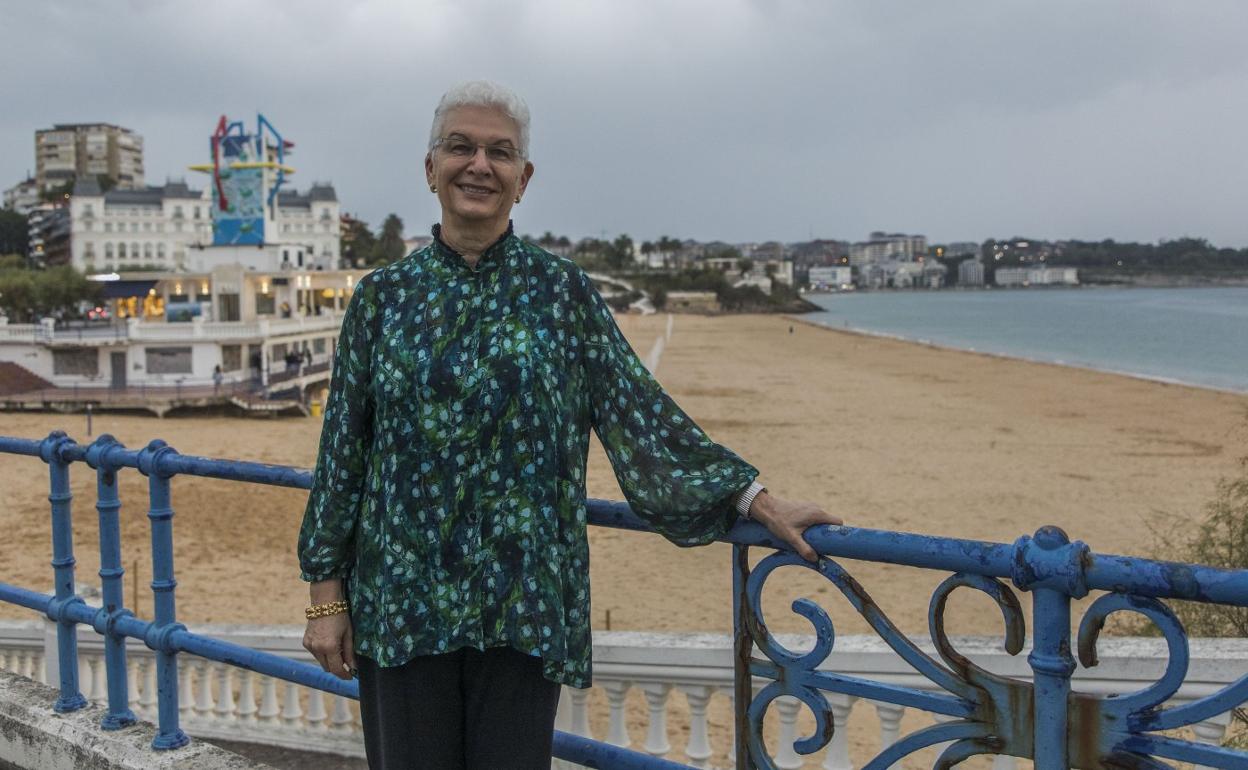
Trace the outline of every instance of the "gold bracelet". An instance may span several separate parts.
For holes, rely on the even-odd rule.
[[[335,615],[349,611],[349,604],[345,599],[331,602],[309,606],[305,610],[305,615],[308,620]]]

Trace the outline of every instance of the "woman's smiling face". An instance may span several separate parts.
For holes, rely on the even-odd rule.
[[[505,229],[516,197],[522,195],[533,172],[533,165],[519,155],[519,131],[515,121],[500,109],[491,107],[463,106],[449,111],[444,119],[440,143],[426,155],[425,164],[428,184],[436,186],[444,223],[475,228],[494,224],[500,231]],[[512,148],[512,160],[499,159],[505,152],[490,152],[483,146]],[[463,153],[464,145],[475,145],[467,156]],[[451,147],[458,147],[460,154],[453,153]]]

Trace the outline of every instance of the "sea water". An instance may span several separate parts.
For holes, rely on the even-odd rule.
[[[1248,287],[1209,288],[1109,288],[876,291],[807,295],[824,310],[803,317],[820,324],[958,348],[1229,390],[1248,391]]]

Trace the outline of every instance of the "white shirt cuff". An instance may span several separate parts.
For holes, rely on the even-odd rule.
[[[736,506],[738,514],[743,518],[749,519],[749,512],[753,501],[758,494],[767,489],[755,479],[738,497]]]

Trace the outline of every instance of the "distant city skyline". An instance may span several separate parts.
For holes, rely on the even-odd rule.
[[[627,233],[639,242],[665,236],[729,242],[863,240],[871,230],[924,233],[932,243],[1014,237],[1136,241],[1202,236],[1221,246],[1248,247],[1243,195],[1248,169],[1242,126],[1248,123],[1248,55],[1238,34],[1248,23],[1248,5],[1222,0],[1196,4],[1114,1],[998,4],[706,2],[604,4],[543,1],[530,3],[474,2],[413,6],[384,3],[132,3],[125,6],[6,2],[0,38],[11,61],[36,63],[11,80],[0,116],[0,187],[8,188],[35,170],[34,131],[61,123],[101,121],[131,128],[143,137],[147,184],[176,179],[204,185],[186,166],[204,162],[217,116],[246,117],[261,109],[296,143],[294,187],[331,180],[345,210],[376,226],[391,211],[403,218],[408,235],[424,233],[439,213],[420,170],[433,108],[440,93],[457,80],[486,76],[512,86],[527,99],[533,114],[534,183],[513,216],[521,233],[601,237]]]

